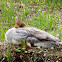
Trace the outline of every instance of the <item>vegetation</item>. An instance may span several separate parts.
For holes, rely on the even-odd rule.
[[[39,29],[44,30],[57,37],[62,40],[62,11],[61,13],[62,9],[62,0],[0,0],[0,42],[5,42],[5,34],[8,29],[13,27],[14,26],[15,18],[17,15],[20,19],[21,16],[22,21],[24,21],[26,25],[27,26],[39,28]],[[9,52],[9,49],[6,51]],[[32,61],[35,62],[35,60]],[[6,54],[8,55],[8,53]],[[8,60],[8,56],[7,57]]]

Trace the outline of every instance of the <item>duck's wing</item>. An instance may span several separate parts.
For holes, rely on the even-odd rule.
[[[34,37],[40,40],[51,40],[55,41],[59,41],[61,40],[56,37],[50,34],[49,33],[39,29],[31,27],[26,27],[24,28],[23,28],[25,32]]]

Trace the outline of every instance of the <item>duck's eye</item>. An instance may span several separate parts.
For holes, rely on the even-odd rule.
[[[22,25],[18,27],[24,27]]]

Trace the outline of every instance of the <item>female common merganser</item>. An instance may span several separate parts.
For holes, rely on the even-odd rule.
[[[17,19],[15,25],[16,26],[12,28],[7,31],[5,35],[6,40],[11,43],[16,44],[21,44],[22,40],[24,39],[29,42],[29,43],[34,45],[35,46],[40,46],[40,47],[44,46],[46,48],[50,47],[61,44],[62,46],[62,42],[60,42],[60,39],[56,38],[58,37],[55,37],[47,32],[44,31],[36,28],[30,27],[25,27],[25,26],[24,22],[21,22],[20,19]],[[18,26],[18,27],[17,28],[17,26]]]

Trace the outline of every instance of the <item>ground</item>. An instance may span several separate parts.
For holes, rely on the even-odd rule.
[[[57,0],[43,0],[45,1],[41,0],[35,0],[37,1],[33,0],[21,0],[23,1],[19,0],[9,0],[5,1],[7,0],[3,0],[1,1],[0,2],[0,42],[3,42],[6,46],[5,42],[6,42],[5,38],[5,34],[8,29],[14,26],[15,18],[17,15],[20,19],[21,16],[21,20],[25,22],[26,26],[34,27],[38,28],[42,30],[44,30],[57,37],[61,40],[62,40],[62,1],[60,0],[61,1]],[[5,46],[3,44],[3,47],[1,47],[0,54],[2,51],[1,52],[2,49],[1,48],[5,49],[6,50],[5,48],[3,48]],[[7,61],[11,60],[11,58],[10,60],[8,56],[7,58]],[[57,56],[60,57],[60,61],[62,58],[61,54],[60,56]],[[8,49],[7,54],[9,50],[10,49]],[[8,54],[5,55],[10,56]],[[57,57],[56,57],[56,61],[57,61]],[[62,52],[57,53],[59,54]],[[53,55],[54,56],[55,58],[55,55]],[[36,48],[35,50],[37,50]],[[57,52],[56,50],[55,52]],[[37,59],[33,59],[35,60]],[[36,61],[32,61],[34,62]],[[50,56],[49,57],[50,59]]]

